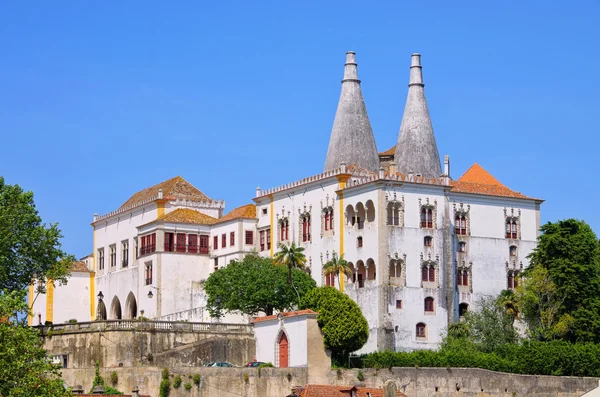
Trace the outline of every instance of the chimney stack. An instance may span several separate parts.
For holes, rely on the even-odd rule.
[[[450,177],[450,164],[449,155],[445,155],[444,158],[444,176],[449,177]]]
[[[163,197],[163,190],[161,189],[159,189],[158,194],[158,199],[162,199]]]
[[[256,189],[256,197],[259,197],[261,194],[261,190],[259,186],[257,186]]]
[[[389,171],[390,175],[396,175],[397,171],[397,166],[395,161],[392,161],[389,165]]]

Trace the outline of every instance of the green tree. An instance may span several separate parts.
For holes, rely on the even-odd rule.
[[[100,371],[99,363],[96,359],[95,363],[95,376],[92,385],[90,389],[91,394],[96,386],[101,386],[104,388],[105,394],[112,395],[123,395],[123,393],[116,389],[112,387],[107,385],[103,377],[101,376]],[[114,372],[116,376],[116,372]]]
[[[17,185],[6,185],[4,178],[0,176],[0,291],[15,291],[24,290],[34,279],[44,282],[49,278],[60,283],[66,283],[70,272],[70,265],[74,258],[61,250],[60,240],[62,236],[57,224],[47,225],[43,224],[33,201],[33,193],[24,191]]]
[[[343,258],[343,255],[338,257],[334,252],[332,259],[326,262],[323,266],[325,276],[328,276],[333,273],[337,276],[341,292],[344,292],[344,284],[341,278],[343,274],[349,277],[353,276],[352,275],[352,271],[350,267],[348,262]]]
[[[600,342],[600,246],[597,237],[589,225],[583,221],[568,219],[552,223],[547,223],[540,228],[542,233],[538,239],[538,244],[530,256],[530,265],[525,273],[525,277],[531,277],[532,272],[540,267],[547,270],[547,277],[555,285],[555,291],[546,291],[544,287],[540,292],[535,290],[539,283],[529,283],[527,293],[534,295],[552,293],[550,307],[557,303],[558,309],[554,316],[563,328],[564,334],[561,338],[573,342]],[[527,312],[528,322],[536,322],[532,317],[535,313]],[[537,314],[541,321],[542,311],[541,307]],[[539,338],[545,338],[542,333]]]
[[[508,290],[502,290],[497,299],[497,303],[501,305],[505,309],[505,313],[513,318],[513,320],[517,318],[519,314],[519,310],[518,295],[512,290],[506,289]]]
[[[369,335],[369,329],[368,324],[359,306],[348,296],[332,287],[325,286],[312,289],[302,298],[300,309],[311,309],[318,312],[317,321],[323,333],[325,346],[332,351],[332,357],[340,363],[346,363],[350,353],[359,349],[366,343]]]
[[[289,284],[292,284],[292,269],[297,268],[301,269],[304,268],[306,262],[306,258],[303,252],[304,248],[296,245],[293,241],[290,246],[288,246],[282,243],[279,244],[279,251],[275,254],[274,259],[274,263],[278,265],[282,265],[287,266],[288,270],[288,280]]]
[[[220,269],[209,276],[205,284],[205,290],[208,296],[207,305],[210,314],[214,317],[221,317],[224,312],[239,312],[251,315],[256,315],[262,312],[268,315],[273,314],[274,310],[281,311],[292,310],[298,303],[298,299],[303,296],[311,289],[316,287],[315,281],[304,271],[297,269],[292,269],[294,280],[294,285],[287,283],[288,269],[280,266],[276,266],[270,258],[262,258],[253,254],[244,257],[242,261],[233,260],[225,267]]]
[[[490,296],[485,296],[477,303],[477,310],[465,313],[466,328],[468,329],[469,337],[479,349],[485,352],[491,352],[503,344],[511,344],[519,342],[519,336],[513,325],[514,316],[507,313],[505,308],[501,301],[496,297]]]
[[[29,311],[25,302],[25,291],[13,291],[5,293],[0,293],[0,341],[0,396],[7,397],[51,397],[69,395],[65,390],[59,367],[52,364],[42,346],[42,341],[37,330],[23,325],[16,321],[13,314]]]

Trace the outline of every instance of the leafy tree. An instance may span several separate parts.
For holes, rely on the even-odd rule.
[[[210,314],[214,317],[221,317],[224,312],[239,312],[251,315],[256,315],[262,312],[268,315],[273,314],[274,310],[281,311],[291,310],[298,304],[298,300],[310,290],[316,287],[315,281],[306,273],[298,269],[292,269],[294,280],[293,286],[287,282],[288,269],[280,266],[276,266],[270,258],[263,258],[252,254],[244,257],[242,261],[233,260],[225,267],[220,269],[209,276],[205,284],[205,290],[208,296],[207,305]]]
[[[296,246],[295,242],[292,242],[290,246],[288,246],[282,243],[279,244],[279,251],[275,254],[274,259],[275,264],[279,265],[283,265],[287,266],[288,270],[288,280],[289,284],[292,284],[292,269],[297,268],[301,269],[304,268],[306,262],[306,258],[303,252],[304,248],[300,246]]]
[[[0,176],[0,291],[17,291],[26,289],[33,279],[44,282],[50,278],[61,283],[66,283],[70,272],[70,265],[74,258],[65,254],[61,249],[60,239],[62,236],[57,224],[47,225],[43,224],[34,203],[32,192],[25,192],[17,185],[6,185],[4,178]]]
[[[516,293],[512,290],[506,289],[508,290],[502,290],[500,294],[497,299],[497,303],[501,305],[505,309],[505,313],[513,318],[513,320],[517,318],[519,314],[519,306],[518,297]]]
[[[58,366],[52,364],[46,354],[37,330],[15,322],[14,313],[29,311],[25,302],[25,291],[14,291],[0,294],[0,319],[4,319],[0,323],[0,396],[9,397],[51,397],[67,395]]]
[[[332,351],[332,357],[341,363],[345,363],[350,353],[359,349],[366,343],[369,335],[369,326],[359,306],[348,296],[332,287],[325,286],[312,289],[302,298],[300,309],[311,309],[318,312],[317,321],[323,333],[325,346]]]
[[[517,343],[519,340],[519,336],[513,325],[514,316],[507,313],[505,308],[501,301],[497,298],[492,296],[485,296],[478,303],[478,310],[465,313],[466,328],[468,329],[469,339],[480,349],[485,352],[492,352],[499,346],[505,344]]]
[[[524,294],[529,297],[536,296],[538,301],[549,299],[547,307],[552,308],[557,305],[556,313],[552,315],[565,333],[560,337],[571,342],[600,342],[600,245],[596,236],[590,226],[585,222],[573,219],[569,219],[547,224],[541,227],[542,233],[538,239],[538,244],[530,256],[530,265],[525,273],[525,277],[542,276],[546,277],[544,273],[538,274],[532,273],[539,268],[547,269],[547,277],[555,286],[555,290],[548,291],[547,286],[532,281],[526,285]],[[526,315],[528,323],[543,323],[544,307],[540,306],[537,311],[529,311]],[[538,338],[545,339],[544,333],[539,333]],[[554,337],[560,336],[553,332]]]
[[[323,265],[324,273],[325,276],[328,276],[333,273],[337,276],[341,292],[344,292],[343,283],[342,285],[341,279],[342,273],[349,277],[353,276],[352,275],[352,271],[350,267],[348,262],[344,259],[342,255],[338,257],[335,253],[331,259]]]
[[[96,386],[101,386],[104,388],[105,394],[112,395],[123,395],[123,393],[116,389],[112,387],[107,385],[103,377],[101,376],[99,367],[99,363],[96,359],[95,364],[95,376],[90,391],[91,394]]]

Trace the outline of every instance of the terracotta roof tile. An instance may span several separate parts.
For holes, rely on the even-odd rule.
[[[192,224],[207,225],[211,225],[217,222],[217,219],[205,214],[195,210],[186,208],[178,208],[161,216],[156,219],[156,221],[160,221],[178,223]]]
[[[395,153],[396,145],[393,146],[387,150],[379,153],[379,156],[390,156],[395,155]]]
[[[475,163],[458,180],[449,182],[452,187],[452,192],[477,194],[484,195],[523,199],[527,199],[536,200],[536,199],[524,195],[519,192],[514,191],[502,184],[488,172],[484,169],[479,164]]]
[[[285,312],[281,313],[284,318],[293,317],[304,315],[315,314],[319,314],[309,309],[304,309],[306,310],[302,310],[290,312]],[[253,323],[277,319],[279,315],[270,315],[268,316],[257,317],[252,320]]]
[[[90,272],[84,262],[80,261],[73,261],[70,268],[71,272],[84,272],[88,273]]]
[[[181,197],[193,201],[205,201],[212,200],[180,176],[178,176],[138,192],[131,196],[119,209],[131,206],[143,201],[152,199],[156,197],[161,188],[163,192],[163,197]]]
[[[216,223],[221,223],[236,219],[256,219],[256,206],[253,204],[248,204],[234,209],[227,214],[222,217],[218,219]]]

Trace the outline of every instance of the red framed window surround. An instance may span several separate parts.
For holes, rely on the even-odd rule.
[[[245,234],[245,244],[248,245],[253,245],[253,231],[246,231]]]
[[[153,281],[152,277],[153,269],[152,263],[150,262],[145,265],[145,285],[151,285]]]
[[[189,234],[187,238],[188,238],[188,253],[194,253],[192,254],[198,253],[198,236],[194,234]]]
[[[468,271],[466,270],[459,270],[457,274],[457,285],[462,286],[468,286],[469,284],[469,278]]]
[[[455,218],[455,231],[457,235],[465,235],[467,234],[466,221],[466,217],[463,215],[457,215]]]
[[[265,231],[260,231],[259,234],[259,239],[260,251],[264,251],[265,249]]]
[[[434,312],[434,299],[431,297],[427,297],[424,301],[424,311],[427,312]]]
[[[324,231],[333,230],[333,217],[334,215],[332,210],[329,210],[325,212],[324,217]]]
[[[153,233],[146,236],[142,236],[141,239],[140,256],[145,255],[152,253],[156,251],[156,235],[157,234]]]
[[[221,244],[222,248],[225,248],[227,244],[227,239],[226,234],[222,234],[221,239]]]
[[[234,246],[235,244],[235,232],[230,232],[230,246]]]
[[[207,235],[200,235],[199,242],[200,240],[199,249],[199,253],[202,254],[208,254],[209,252],[209,236]]]
[[[416,337],[423,338],[427,337],[426,336],[426,325],[423,323],[418,323],[416,326]]]
[[[422,281],[427,282],[435,282],[435,267],[431,265],[427,266],[423,266],[422,269]]]
[[[218,236],[214,236],[213,239],[213,250],[217,250],[218,248]]]
[[[431,208],[427,208],[423,207],[421,210],[421,227],[424,228],[433,228],[433,212]]]
[[[287,241],[289,237],[289,223],[286,221],[280,223],[280,241]]]
[[[305,242],[311,241],[311,231],[310,233],[311,223],[310,216],[304,216],[302,222],[302,231],[303,229],[302,236],[302,241]]]
[[[164,235],[164,252],[174,252],[188,254],[209,254],[208,240],[210,236],[206,235],[202,235],[181,233],[165,232]]]
[[[184,233],[177,233],[177,244],[176,248],[177,252],[181,253],[185,253],[186,251],[186,234]]]
[[[517,224],[516,220],[512,219],[508,219],[506,222],[506,226],[505,237],[511,239],[517,239]]]

